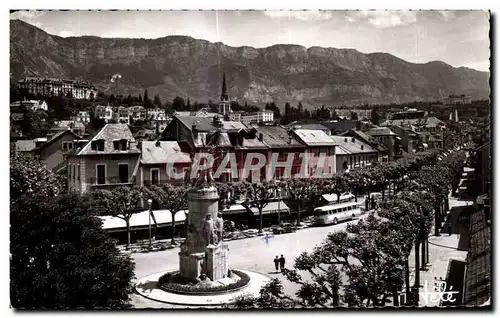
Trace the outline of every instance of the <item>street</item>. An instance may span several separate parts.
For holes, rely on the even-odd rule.
[[[274,277],[280,278],[284,286],[284,292],[287,294],[294,294],[298,286],[288,281],[280,274],[275,273],[273,260],[275,256],[283,254],[286,259],[286,267],[293,267],[294,259],[303,252],[311,250],[325,239],[328,233],[346,229],[347,223],[358,222],[359,217],[354,220],[333,225],[321,227],[314,227],[303,229],[293,233],[277,235],[269,239],[267,244],[263,236],[259,236],[247,239],[233,241],[229,241],[229,258],[230,266],[235,269],[241,269],[259,272]],[[179,248],[151,253],[142,253],[132,254],[137,266],[135,271],[137,279],[157,272],[174,270],[178,270],[178,256]],[[169,308],[174,307],[169,305],[156,303],[138,295],[133,295],[132,301],[136,308],[161,307]],[[360,217],[363,218],[369,214],[365,214]]]

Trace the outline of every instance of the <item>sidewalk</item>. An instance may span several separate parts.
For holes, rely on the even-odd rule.
[[[425,292],[432,292],[435,285],[447,279],[448,272],[450,267],[451,261],[454,260],[461,262],[465,262],[467,257],[468,249],[464,249],[464,240],[467,240],[468,246],[468,228],[463,235],[458,227],[453,226],[452,232],[449,236],[448,227],[448,219],[453,215],[449,212],[441,230],[441,236],[436,236],[432,235],[428,237],[429,260],[425,271],[420,270],[419,307],[433,307],[440,306],[440,301],[439,297],[433,297],[439,299],[433,299],[429,296],[425,296]],[[449,196],[449,202],[450,212],[462,206],[473,205],[474,201],[460,201],[456,198]],[[412,286],[415,280],[415,249],[413,249],[410,255],[410,280]],[[430,233],[435,233],[433,228]],[[419,257],[421,261],[421,249]],[[451,287],[447,286],[448,290]],[[443,298],[447,297],[445,294]]]

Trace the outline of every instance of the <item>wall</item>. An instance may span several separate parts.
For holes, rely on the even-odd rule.
[[[42,149],[39,155],[41,160],[47,169],[51,170],[59,164],[65,160],[64,155],[68,152],[63,150],[62,145],[64,141],[72,141],[76,138],[72,134],[66,133],[57,140]]]

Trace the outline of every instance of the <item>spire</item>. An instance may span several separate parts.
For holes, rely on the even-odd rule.
[[[225,101],[228,100],[228,96],[226,80],[225,73],[224,71],[223,76],[222,90],[221,97],[221,101]]]

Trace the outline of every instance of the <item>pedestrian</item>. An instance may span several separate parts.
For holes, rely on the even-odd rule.
[[[285,268],[285,259],[283,255],[283,253],[279,259],[280,269],[283,273],[283,269]]]
[[[367,211],[371,210],[369,208],[369,196],[366,196],[365,201],[365,210]]]
[[[276,272],[279,272],[279,266],[280,260],[278,256],[276,256],[274,260],[274,264],[275,266]]]

